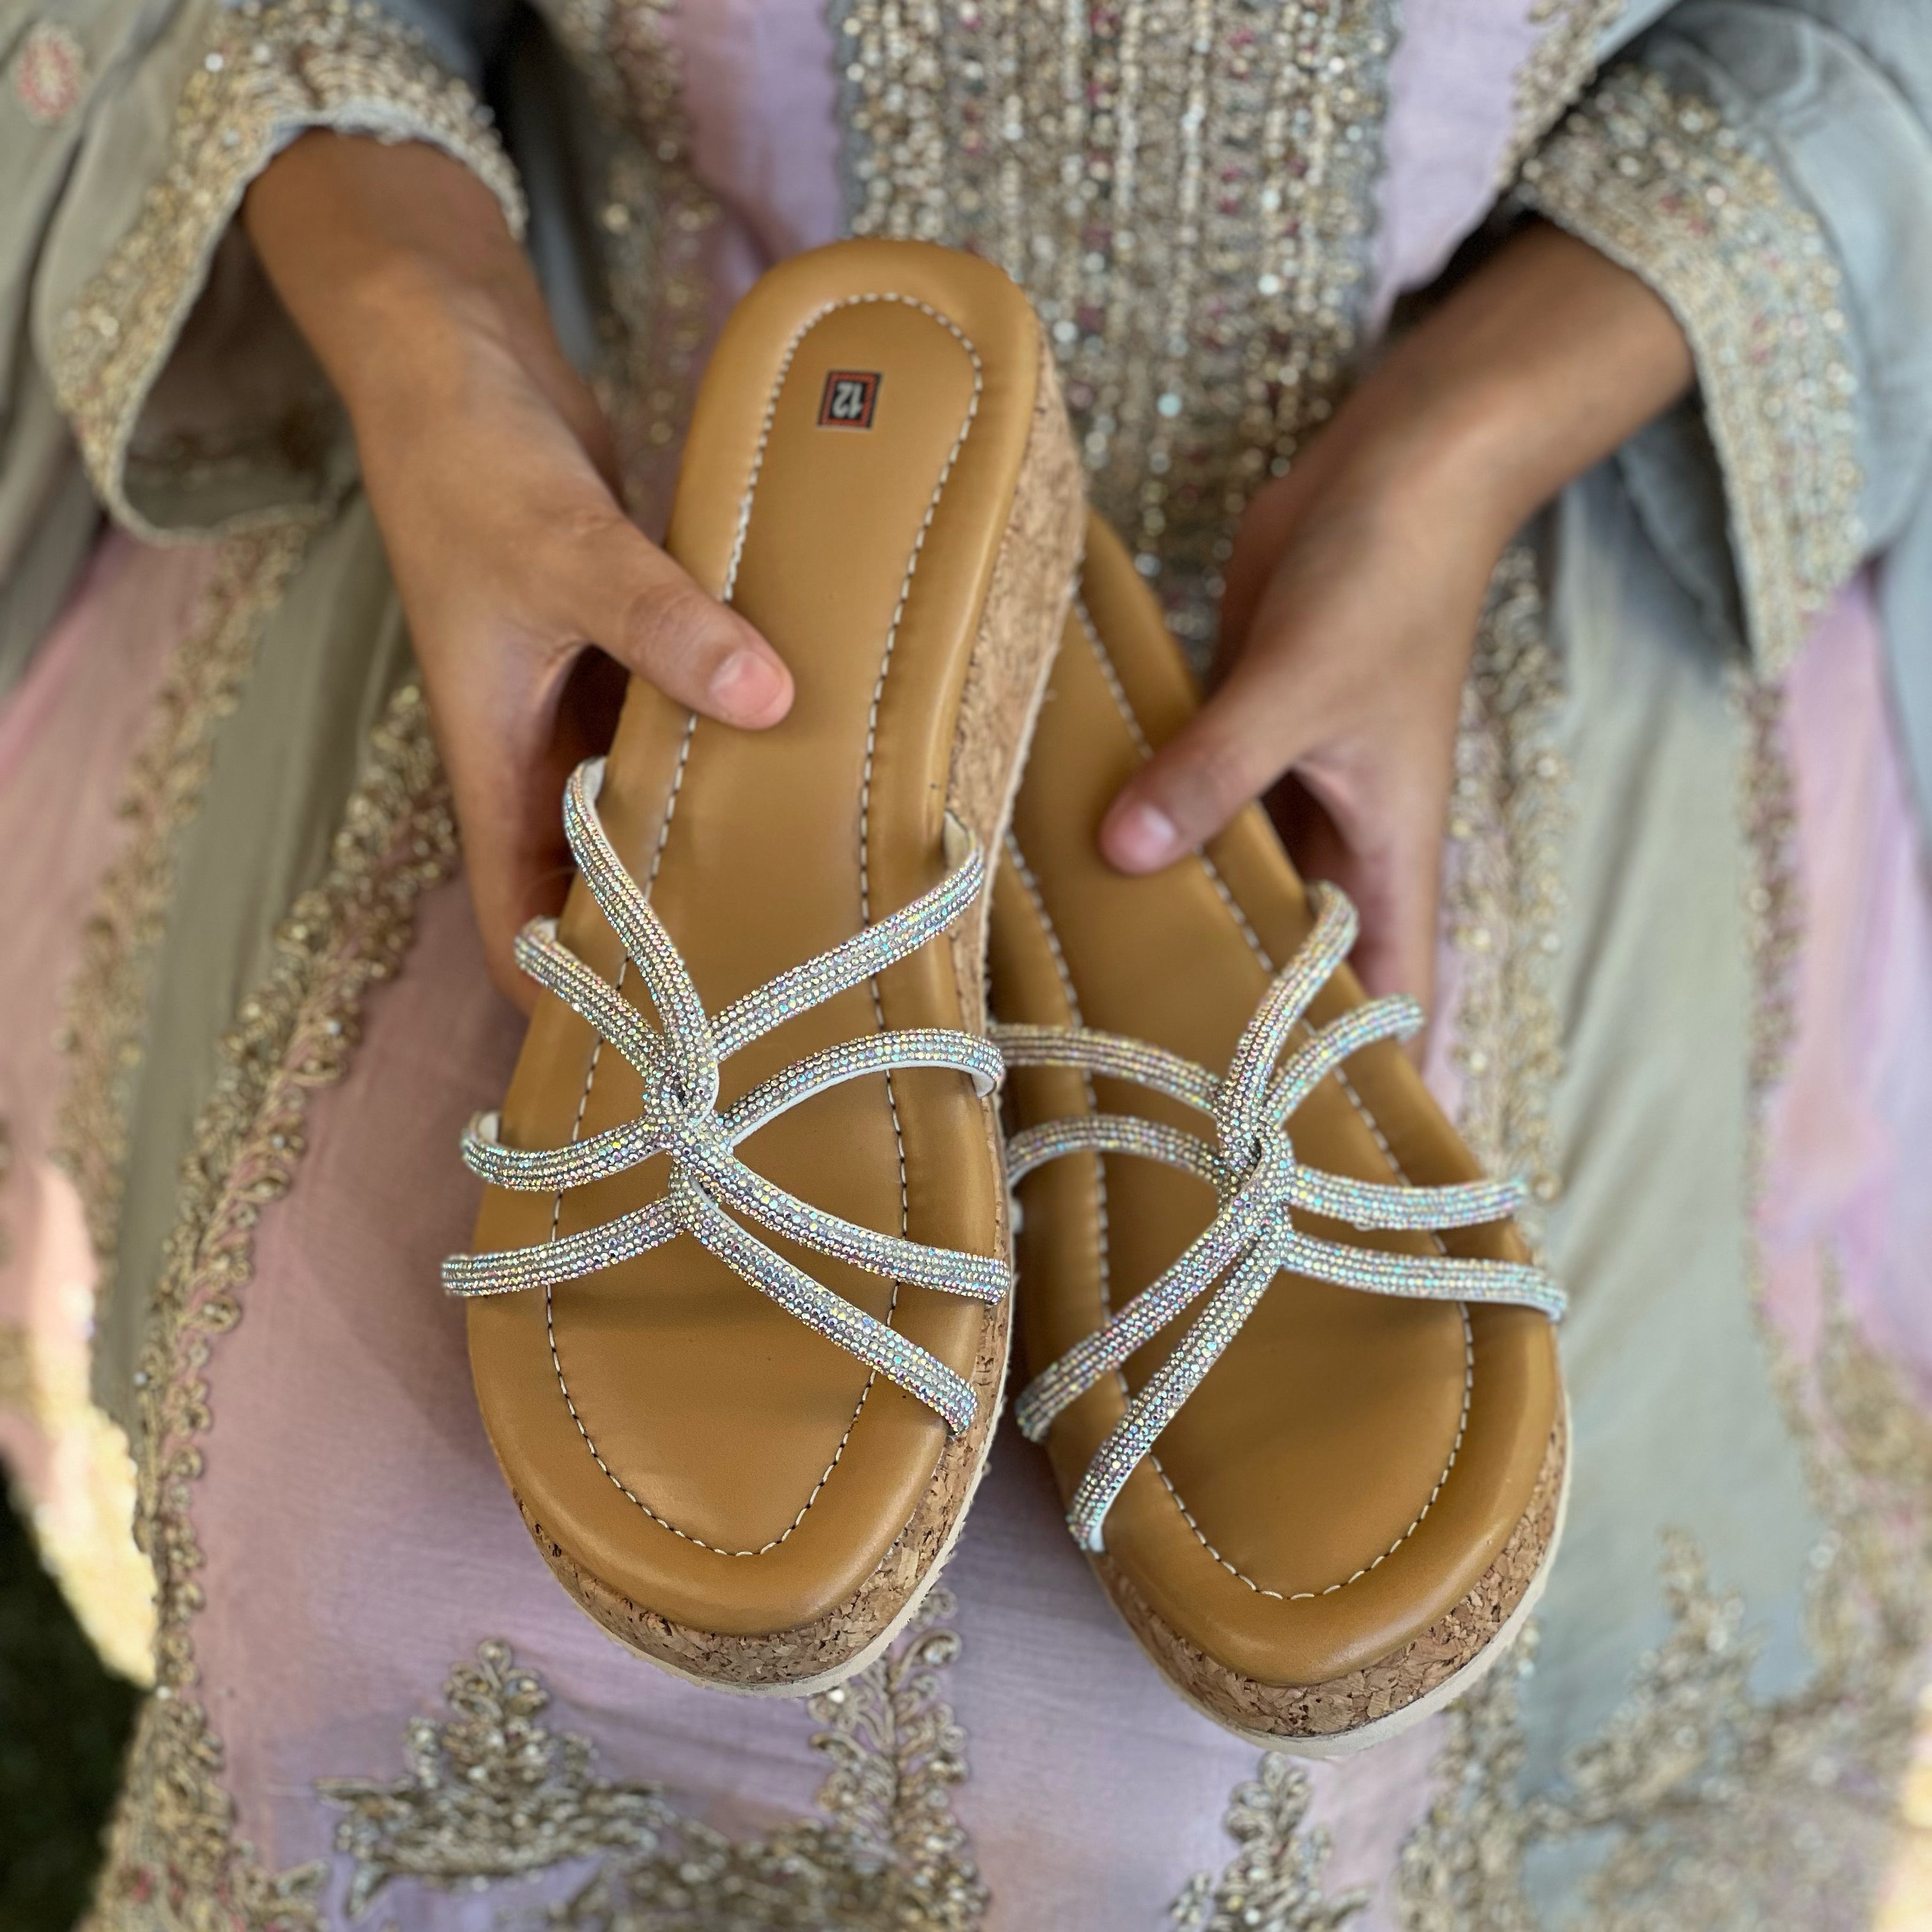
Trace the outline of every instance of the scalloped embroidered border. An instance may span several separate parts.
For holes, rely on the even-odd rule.
[[[1614,69],[1521,171],[1522,200],[1644,279],[1678,316],[1694,351],[1706,422],[1724,471],[1733,547],[1749,635],[1762,670],[1774,676],[1788,667],[1822,608],[1858,564],[1864,541],[1857,506],[1862,486],[1841,279],[1816,218],[1796,200],[1775,171],[1708,100],[1672,91],[1657,74],[1628,65]]]
[[[1571,771],[1553,740],[1562,689],[1561,668],[1548,643],[1546,611],[1534,557],[1520,543],[1506,551],[1493,574],[1463,698],[1448,825],[1449,854],[1442,910],[1449,944],[1460,956],[1462,984],[1454,1022],[1453,1059],[1464,1080],[1458,1126],[1487,1172],[1523,1174],[1533,1203],[1520,1220],[1534,1242],[1542,1214],[1561,1195],[1561,1162],[1550,1114],[1552,1088],[1563,1068],[1561,1029],[1551,980],[1563,932],[1562,844],[1570,826]]]
[[[58,320],[49,360],[58,405],[70,420],[97,488],[118,520],[152,541],[171,541],[132,508],[123,488],[128,454],[138,417],[201,290],[209,256],[229,226],[248,186],[296,130],[326,126],[435,144],[472,168],[500,200],[514,231],[521,234],[525,210],[514,171],[470,88],[437,66],[422,39],[367,2],[352,8],[343,0],[247,0],[237,8],[218,8],[177,104],[166,170],[149,186],[136,218]],[[236,518],[233,531],[287,520],[286,508]]]
[[[54,1124],[53,1157],[76,1184],[103,1284],[114,1267],[132,1106],[144,1054],[153,969],[175,881],[179,837],[196,811],[211,770],[220,721],[235,708],[252,669],[260,636],[304,551],[306,530],[286,524],[223,544],[190,629],[177,646],[118,803],[118,816],[131,826],[119,854],[102,878],[82,938],[79,964],[65,993],[60,1045],[68,1060],[68,1084]]]
[[[644,1923],[690,1928],[835,1926],[854,1932],[976,1932],[989,1898],[950,1794],[968,1774],[964,1739],[941,1678],[959,1652],[950,1594],[940,1588],[886,1653],[844,1684],[807,1700],[819,1729],[810,1745],[829,1766],[811,1816],[786,1819],[770,1832],[736,1840],[680,1810],[661,1785],[600,1775],[590,1742],[543,1722],[552,1694],[536,1671],[517,1664],[507,1643],[487,1640],[447,1681],[446,1720],[416,1720],[407,1727],[404,1774],[392,1782],[337,1778],[317,1780],[317,1795],[339,1811],[334,1846],[354,1860],[346,1916],[359,1921],[392,1880],[449,1888],[533,1876],[578,1863],[581,1874],[547,1918],[561,1932],[606,1932]]]
[[[1750,1067],[1753,1097],[1760,1110],[1781,1076],[1796,1026],[1796,979],[1805,933],[1804,896],[1796,847],[1798,801],[1785,725],[1786,693],[1781,685],[1754,677],[1741,666],[1735,674],[1729,694],[1740,731],[1738,817],[1748,871],[1744,900],[1747,943],[1752,962],[1754,990]]]
[[[406,684],[374,733],[366,770],[347,802],[322,883],[299,896],[276,932],[274,962],[224,1040],[216,1085],[199,1119],[138,1372],[137,1527],[157,1581],[156,1688],[137,1724],[90,1926],[152,1932],[155,1924],[199,1925],[207,1900],[220,1898],[243,1926],[277,1932],[318,1932],[320,1866],[270,1875],[234,1833],[233,1805],[221,1783],[222,1747],[197,1696],[193,1622],[202,1605],[201,1554],[189,1504],[210,1416],[206,1372],[213,1337],[235,1325],[252,1269],[254,1234],[264,1208],[287,1192],[304,1148],[302,1130],[310,1094],[344,1077],[363,1000],[371,987],[396,972],[412,934],[417,899],[454,872],[457,836],[421,691]]]
[[[1512,121],[1493,178],[1496,188],[1501,189],[1514,177],[1521,162],[1582,92],[1596,72],[1598,46],[1602,34],[1624,11],[1625,0],[1532,0],[1527,17],[1538,30],[1534,44],[1516,74],[1512,89]]]

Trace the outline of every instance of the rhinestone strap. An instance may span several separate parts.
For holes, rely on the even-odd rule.
[[[1312,1167],[1298,1159],[1286,1123],[1346,1057],[1375,1041],[1410,1036],[1422,1024],[1420,1008],[1405,998],[1370,1001],[1309,1036],[1276,1067],[1315,995],[1354,945],[1357,916],[1343,894],[1317,885],[1316,928],[1261,1001],[1222,1078],[1161,1048],[1086,1029],[995,1026],[992,1035],[1007,1066],[1054,1066],[1136,1082],[1188,1104],[1214,1120],[1215,1142],[1135,1116],[1091,1114],[1024,1129],[1008,1143],[1010,1179],[1076,1151],[1132,1154],[1194,1173],[1215,1186],[1221,1205],[1206,1229],[1170,1268],[1100,1328],[1042,1372],[1020,1396],[1016,1411],[1022,1432],[1037,1441],[1065,1408],[1153,1339],[1212,1286],[1208,1305],[1101,1445],[1075,1492],[1067,1520],[1083,1548],[1101,1550],[1104,1519],[1132,1472],[1228,1346],[1279,1271],[1378,1294],[1527,1306],[1558,1320],[1565,1298],[1543,1269],[1516,1262],[1397,1252],[1328,1240],[1298,1229],[1291,1210],[1302,1210],[1366,1230],[1460,1228],[1507,1218],[1521,1204],[1524,1189],[1516,1180],[1426,1186],[1366,1182]]]
[[[560,1148],[526,1149],[504,1145],[497,1114],[478,1115],[462,1142],[465,1164],[492,1186],[547,1194],[588,1185],[664,1154],[670,1158],[666,1193],[646,1205],[578,1234],[512,1250],[449,1258],[442,1270],[447,1292],[464,1298],[547,1289],[628,1260],[687,1233],[786,1310],[931,1406],[956,1434],[975,1419],[977,1400],[967,1382],[937,1358],[830,1291],[747,1231],[747,1221],[803,1246],[892,1280],[994,1303],[1011,1288],[1011,1270],[1004,1259],[922,1244],[865,1228],[802,1202],[745,1165],[734,1150],[778,1115],[831,1087],[896,1068],[947,1067],[968,1074],[982,1096],[994,1090],[1004,1072],[1000,1051],[984,1037],[936,1028],[882,1031],[812,1053],[718,1112],[719,1064],[738,1048],[910,954],[948,928],[979,898],[986,880],[982,857],[958,821],[947,820],[949,874],[937,887],[840,945],[773,979],[710,1019],[670,935],[610,843],[596,808],[604,766],[598,759],[578,767],[565,793],[565,830],[579,869],[642,981],[658,1024],[558,940],[554,920],[532,921],[516,942],[519,966],[581,1017],[637,1071],[644,1088],[638,1118]]]

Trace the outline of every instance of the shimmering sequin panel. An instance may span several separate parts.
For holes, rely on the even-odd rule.
[[[848,219],[855,233],[922,237],[968,248],[997,260],[1026,286],[1054,340],[1096,504],[1124,533],[1192,655],[1205,656],[1235,519],[1260,483],[1285,470],[1346,386],[1359,336],[1391,32],[1392,0],[1137,0],[1046,6],[1031,0],[844,0],[836,8],[848,135]]]

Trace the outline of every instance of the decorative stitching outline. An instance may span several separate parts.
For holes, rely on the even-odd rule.
[[[1465,1375],[1460,1414],[1445,1462],[1420,1510],[1407,1528],[1381,1554],[1341,1581],[1317,1590],[1286,1593],[1260,1585],[1222,1554],[1208,1538],[1180,1496],[1157,1455],[1150,1452],[1148,1460],[1197,1540],[1216,1563],[1258,1594],[1284,1601],[1310,1600],[1334,1593],[1376,1569],[1415,1534],[1446,1484],[1465,1439],[1472,1399],[1474,1371],[1473,1330],[1466,1304],[1458,1304],[1464,1337]],[[1152,758],[1152,750],[1106,647],[1082,601],[1076,598],[1073,607],[1114,703],[1144,760]],[[1014,836],[1009,834],[1009,848],[1040,918],[1077,1024],[1078,1007],[1069,970],[1047,910]],[[1278,969],[1206,851],[1202,848],[1194,854],[1252,952],[1270,976]],[[1334,1076],[1371,1132],[1391,1168],[1404,1181],[1414,1184],[1343,1069],[1337,1068]],[[1104,1285],[1107,1227],[1103,1205],[1100,1229]],[[1438,1232],[1429,1231],[1439,1253],[1448,1253]],[[1117,1368],[1114,1377],[1124,1394],[1127,1388],[1124,1372]],[[1312,1037],[1313,1030],[1305,1019],[1300,1024],[1304,1036]],[[1104,1188],[1104,1157],[1097,1160]],[[1092,1082],[1084,1076],[1094,1105]],[[1111,1306],[1103,1286],[1103,1305]]]
[[[914,543],[889,626],[869,710],[860,799],[860,910],[862,925],[869,921],[869,807],[879,710],[898,632],[927,533],[976,417],[984,391],[983,364],[975,345],[955,322],[925,302],[893,292],[880,290],[827,302],[806,316],[785,346],[771,388],[742,499],[719,601],[728,602],[735,588],[777,406],[798,352],[808,335],[830,315],[856,306],[886,302],[916,310],[946,328],[965,352],[973,369],[973,386],[964,419],[939,475]],[[838,1465],[878,1376],[877,1370],[869,1372],[848,1422],[827,1464],[791,1522],[779,1534],[756,1549],[724,1550],[680,1528],[651,1508],[607,1464],[574,1404],[558,1352],[554,1319],[554,1287],[545,1287],[546,1333],[557,1382],[568,1412],[591,1456],[614,1486],[653,1522],[698,1548],[734,1558],[760,1556],[784,1543],[802,1522]],[[688,718],[644,892],[648,899],[661,867],[699,719],[694,711]],[[901,1124],[890,1071],[884,1074],[898,1156],[902,1235],[909,1233],[909,1187]],[[600,1036],[592,1049],[569,1140],[576,1142],[588,1105],[604,1043]],[[882,1001],[875,978],[867,982],[879,1027],[885,1028]],[[558,1238],[563,1196],[554,1196],[550,1240]],[[901,1284],[895,1280],[884,1322],[889,1327],[896,1310]],[[630,962],[627,955],[620,962],[615,988],[623,989]]]

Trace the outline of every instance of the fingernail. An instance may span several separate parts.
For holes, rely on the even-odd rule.
[[[1137,871],[1150,870],[1165,864],[1176,856],[1181,843],[1179,833],[1171,820],[1156,807],[1146,802],[1136,802],[1115,816],[1108,826],[1106,841],[1111,857],[1124,868]]]
[[[771,707],[783,688],[781,674],[764,653],[747,647],[733,652],[713,674],[708,688],[710,701],[720,712],[734,717],[753,718],[760,716]]]

